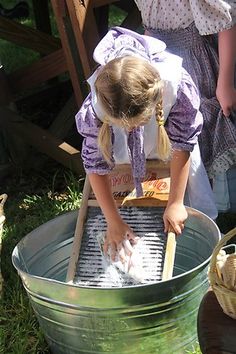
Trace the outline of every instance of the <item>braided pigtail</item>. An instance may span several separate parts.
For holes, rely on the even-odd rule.
[[[108,123],[104,121],[99,131],[98,138],[98,145],[104,157],[108,164],[111,164],[111,151],[112,147],[111,140],[111,136],[110,127]]]
[[[168,160],[170,158],[171,150],[171,144],[165,128],[164,125],[165,124],[162,99],[161,97],[158,104],[157,103],[156,112],[156,119],[158,132],[157,137],[158,135],[158,144],[157,142],[158,154],[159,158],[164,161]]]

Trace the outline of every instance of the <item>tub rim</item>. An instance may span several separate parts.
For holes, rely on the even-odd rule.
[[[45,225],[56,219],[66,215],[68,213],[73,213],[78,210],[72,210],[61,214],[52,219],[49,220],[36,228],[27,234],[17,243],[12,252],[11,258],[13,266],[17,271],[20,277],[23,278],[23,274],[27,278],[37,279],[39,280],[46,281],[50,283],[56,283],[67,287],[67,286],[71,287],[72,286],[79,289],[103,291],[106,290],[118,291],[124,289],[135,289],[145,287],[151,287],[161,283],[161,284],[165,284],[174,280],[177,280],[183,277],[186,277],[192,273],[196,272],[207,265],[210,261],[212,254],[203,262],[197,266],[188,271],[178,275],[174,276],[170,279],[166,280],[161,280],[156,282],[145,284],[138,284],[130,286],[116,287],[104,287],[88,286],[84,286],[78,285],[72,282],[65,282],[50,278],[42,277],[43,276],[34,275],[30,273],[20,269],[17,265],[14,258],[17,258],[16,254],[20,243],[24,241],[31,233]],[[219,236],[218,243],[222,236],[222,235],[217,224],[208,216],[202,212],[195,209],[191,207],[185,206],[187,211],[192,213],[196,213],[201,215],[214,225],[218,233]],[[24,281],[24,287],[26,286]]]

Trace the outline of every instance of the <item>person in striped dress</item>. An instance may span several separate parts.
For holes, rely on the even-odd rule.
[[[167,49],[183,58],[183,66],[189,73],[200,92],[201,100],[200,110],[203,114],[204,124],[199,140],[202,158],[209,177],[212,181],[213,188],[219,211],[227,211],[230,207],[226,172],[236,164],[236,92],[234,79],[236,56],[236,0],[135,0],[141,13],[145,34],[152,36],[164,41],[167,45]],[[236,193],[230,197],[236,200]]]

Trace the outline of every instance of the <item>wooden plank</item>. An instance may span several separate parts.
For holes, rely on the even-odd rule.
[[[74,41],[74,37],[69,38],[68,30],[69,31],[68,27],[70,23],[66,25],[65,20],[66,16],[68,17],[67,11],[66,4],[64,0],[51,0],[52,5],[56,20],[58,29],[60,36],[65,57],[67,62],[67,66],[69,71],[71,80],[73,87],[78,107],[82,104],[84,98],[81,91],[81,87],[79,71],[80,64],[78,50],[77,48],[74,49],[75,53],[73,55],[71,47],[72,46],[71,41],[75,42]],[[73,48],[75,47],[73,44]]]
[[[85,0],[81,1],[71,0],[73,1],[67,0],[69,1],[66,0],[67,4],[67,7],[76,12],[76,16],[78,21],[79,28],[81,33],[83,34],[85,29],[85,25],[88,15],[90,15],[91,11],[92,9],[93,11],[93,5],[91,0]],[[72,4],[72,7],[69,6]],[[97,35],[97,33],[94,34]]]
[[[173,275],[174,263],[175,259],[176,245],[176,236],[174,232],[169,231],[167,237],[167,241],[165,255],[164,264],[163,266],[162,281],[165,281],[171,279]]]
[[[164,175],[169,176],[170,174],[170,170],[169,172],[170,167],[170,163],[168,162],[164,162],[160,160],[156,160],[152,159],[153,160],[147,160],[146,162],[146,166],[147,170],[151,170],[154,169],[157,171],[161,170],[165,172],[167,173]],[[112,173],[120,173],[125,172],[132,171],[131,165],[129,164],[119,164],[121,165],[116,165],[114,169],[113,168]],[[164,176],[163,174],[162,176]]]
[[[132,201],[132,205],[127,203],[128,204],[122,206],[126,207],[132,206],[141,207],[145,206],[150,207],[166,207],[168,199],[168,195],[165,200],[161,200],[153,199],[151,200],[147,198],[138,200]],[[96,199],[89,199],[88,204],[88,206],[95,207],[99,207],[99,205]],[[115,199],[115,200],[117,207],[121,207],[123,202],[123,199]],[[146,200],[147,199],[149,200]]]
[[[14,112],[6,108],[0,107],[0,129],[6,129],[10,132],[16,133],[18,135],[26,142],[30,145],[35,147],[41,152],[46,154],[65,166],[71,169],[77,173],[83,175],[84,171],[81,159],[80,152],[76,149],[62,140],[55,137],[45,130],[39,127],[24,119]]]
[[[127,195],[132,192],[134,188],[133,176],[132,171],[130,164],[125,164],[117,165],[109,174],[109,180],[111,187],[113,196],[118,206],[133,206],[131,205],[140,206],[165,207],[167,204],[169,196],[170,178],[170,167],[169,163],[165,163],[159,160],[148,160],[146,163],[146,175],[142,184],[145,195],[144,197],[136,198]],[[97,206],[96,198],[92,191],[88,202],[90,206]],[[150,197],[146,191],[150,192],[151,191],[153,192]]]
[[[23,47],[33,50],[42,54],[48,54],[53,52],[61,47],[60,39],[59,39],[30,27],[9,19],[0,16],[0,38],[11,42]]]
[[[168,200],[169,194],[164,194],[166,195],[160,195],[159,198],[152,198],[144,197],[139,199],[137,198],[123,202],[124,197],[122,200],[118,198],[116,200],[118,205],[121,205],[125,207],[135,206],[138,207],[144,206],[151,207],[166,207]]]
[[[98,42],[100,38],[92,5],[91,6],[91,1],[85,1],[85,6],[76,0],[66,0],[68,9],[70,15],[71,23],[74,33],[76,42],[80,57],[85,78],[87,78],[91,73],[92,69],[94,65],[93,56],[93,51]]]
[[[66,282],[73,282],[74,277],[75,275],[76,265],[78,261],[81,244],[84,228],[84,224],[86,220],[88,204],[88,199],[90,194],[91,188],[88,176],[86,176],[85,182],[83,190],[82,198],[80,207],[77,220],[72,249],[70,257],[68,269],[67,273]]]
[[[30,65],[26,67],[21,68],[16,71],[9,74],[8,79],[11,86],[11,89],[14,94],[19,93],[23,90],[31,88],[54,77],[59,75],[67,71],[67,65],[64,54],[63,50],[62,48],[42,58]]]

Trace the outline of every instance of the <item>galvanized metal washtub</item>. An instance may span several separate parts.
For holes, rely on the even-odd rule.
[[[208,286],[206,274],[210,256],[221,236],[217,225],[205,215],[193,209],[188,208],[189,217],[183,234],[178,240],[177,244],[175,274],[172,280],[153,284],[120,288],[101,288],[83,287],[65,283],[66,274],[77,216],[77,212],[67,213],[44,224],[30,233],[21,240],[15,248],[12,255],[13,263],[19,274],[52,352],[57,354],[92,353],[143,353],[147,354],[158,353],[165,354],[176,353],[183,353],[197,340],[196,327],[196,318],[199,304]]]

